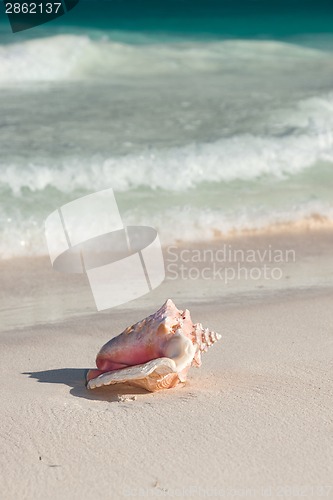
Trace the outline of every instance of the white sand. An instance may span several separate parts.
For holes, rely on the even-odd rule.
[[[141,309],[118,310],[81,315],[67,302],[62,319],[60,303],[77,290],[88,312],[94,312],[84,282],[79,278],[54,276],[44,260],[36,262],[32,260],[6,264],[2,269],[3,280],[1,310],[5,321],[0,336],[2,393],[0,411],[1,458],[0,463],[0,499],[32,499],[203,498],[333,498],[332,391],[333,365],[333,292],[328,288],[308,290],[292,289],[247,301],[247,297],[226,300],[217,298],[200,300],[185,305],[182,295],[177,299],[183,285],[175,282],[162,286],[154,306],[147,304]],[[189,305],[193,319],[221,333],[224,338],[204,356],[202,369],[192,369],[187,386],[183,388],[153,394],[115,388],[87,391],[84,384],[84,368],[93,367],[95,355],[103,343],[129,325],[157,309],[172,289],[177,307]],[[47,304],[53,303],[57,294],[57,310],[49,311],[53,322],[45,320]],[[309,273],[314,265],[307,252],[302,262],[310,261]],[[136,395],[136,400],[118,398],[123,394]],[[35,298],[44,290],[39,309]],[[15,328],[15,315],[21,328]],[[62,300],[59,285],[62,279]]]

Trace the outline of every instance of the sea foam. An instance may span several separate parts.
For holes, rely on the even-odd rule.
[[[51,186],[64,193],[79,189],[98,190],[111,186],[117,191],[126,191],[139,188],[159,189],[172,192],[180,192],[199,187],[203,183],[231,182],[236,180],[251,181],[264,177],[279,179],[298,174],[319,162],[333,162],[333,144],[329,129],[316,127],[310,124],[303,134],[280,136],[262,137],[247,135],[236,136],[205,144],[191,144],[177,148],[144,150],[139,154],[105,158],[97,156],[67,160],[49,160],[49,164],[41,163],[34,163],[23,166],[19,164],[1,165],[1,184],[11,189],[14,193],[19,194],[22,188],[28,188],[32,191],[39,191]]]
[[[4,86],[15,83],[56,82],[104,77],[108,75],[134,76],[173,73],[179,74],[194,71],[236,71],[242,61],[250,65],[265,65],[269,67],[278,58],[286,68],[298,61],[328,59],[330,54],[317,50],[277,41],[245,41],[239,40],[229,41],[193,42],[153,43],[137,45],[116,42],[107,38],[95,40],[85,35],[65,34],[0,46],[0,84]]]

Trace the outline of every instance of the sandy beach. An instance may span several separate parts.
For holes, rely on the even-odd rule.
[[[97,314],[85,276],[61,275],[53,271],[47,258],[15,259],[1,262],[1,358],[2,402],[0,411],[1,459],[1,498],[9,499],[176,498],[333,498],[332,402],[333,345],[332,340],[332,232],[327,230],[302,233],[250,236],[226,241],[238,248],[293,248],[296,252],[296,261],[283,264],[281,280],[236,280],[226,285],[217,280],[191,280],[171,279],[166,248],[167,280],[151,294],[119,308]],[[122,386],[89,391],[85,387],[85,369],[93,367],[96,353],[105,342],[131,324],[155,311],[170,296],[179,308],[189,307],[194,321],[199,321],[222,334],[222,340],[204,356],[202,369],[192,369],[186,387],[152,394]],[[222,248],[218,242],[210,248]]]
[[[0,500],[103,500],[179,498],[202,500],[215,498],[333,500],[333,57],[333,2],[246,0],[68,0],[46,3],[8,1],[0,19],[0,354],[1,392],[0,415]],[[167,378],[176,383],[210,341],[218,337],[193,325],[168,302],[169,329],[158,328],[159,336],[141,343],[140,330],[126,330],[126,344],[110,356],[95,358],[101,347],[132,325],[160,310],[169,298],[179,310],[189,309],[193,321],[222,336],[202,357],[202,368],[191,367],[186,384],[154,393],[124,385],[87,390],[86,375],[97,379],[99,371],[123,367],[132,374],[158,363],[178,370]],[[82,269],[83,274],[64,274],[52,268],[50,256],[58,270]],[[91,385],[116,375],[105,374]]]

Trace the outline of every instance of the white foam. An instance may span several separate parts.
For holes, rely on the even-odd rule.
[[[240,207],[236,210],[214,210],[209,208],[201,209],[191,206],[178,206],[163,210],[155,210],[155,212],[131,211],[124,213],[123,220],[127,225],[151,225],[157,229],[163,246],[184,242],[202,241],[206,242],[232,234],[239,234],[250,231],[265,231],[298,227],[302,228],[327,227],[333,227],[333,203],[323,202],[318,200],[299,204],[292,203],[284,208],[267,210],[267,207],[252,208]],[[44,224],[42,220],[39,224],[31,221],[17,221],[0,231],[0,259],[6,259],[16,256],[25,256],[48,255],[44,232]],[[80,230],[83,235],[86,228],[83,220],[81,224]]]
[[[236,210],[225,210],[200,209],[189,206],[171,208],[162,213],[149,214],[138,217],[129,213],[124,216],[126,223],[144,224],[148,222],[158,229],[163,246],[179,242],[204,241],[209,241],[232,234],[239,234],[250,231],[268,231],[284,227],[284,228],[297,226],[305,228],[333,226],[333,203],[318,201],[311,201],[300,204],[291,204],[283,208],[267,210],[267,206],[255,208],[240,207]]]
[[[260,137],[247,134],[223,139],[213,143],[201,144],[192,144],[182,147],[164,150],[148,150],[139,154],[107,158],[95,157],[88,159],[64,160],[60,163],[51,162],[47,165],[37,163],[23,166],[15,164],[2,166],[1,182],[18,194],[23,187],[27,187],[34,191],[44,190],[47,186],[52,186],[65,193],[78,189],[93,191],[105,189],[111,186],[115,191],[127,191],[134,188],[145,187],[175,192],[186,191],[206,182],[230,182],[236,180],[249,181],[268,176],[278,179],[297,174],[319,162],[333,162],[333,138],[321,128],[313,128],[312,123],[309,130],[304,130],[302,134],[290,135],[279,137]]]
[[[315,60],[319,58],[329,58],[328,54],[320,51],[281,42],[269,41],[245,41],[239,40],[215,42],[195,42],[153,43],[142,45],[132,45],[106,40],[94,40],[82,35],[60,35],[0,46],[0,85],[21,83],[46,82],[57,82],[110,75],[146,75],[161,74],[173,72],[180,73],[192,71],[225,71],[231,68],[238,72],[240,63],[244,61],[251,65],[270,65],[278,59],[282,65],[289,65],[301,60]]]
[[[18,83],[61,81],[69,79],[74,75],[75,71],[91,44],[91,42],[88,37],[69,35],[60,36],[31,40],[24,42],[0,46],[0,80],[1,84]]]

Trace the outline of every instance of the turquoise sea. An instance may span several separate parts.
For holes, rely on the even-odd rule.
[[[0,11],[0,258],[47,253],[44,235],[44,221],[48,214],[67,201],[95,191],[113,187],[125,222],[129,224],[147,224],[157,227],[163,244],[177,241],[208,240],[221,234],[307,220],[333,222],[333,4],[329,2],[286,1],[146,0],[82,0],[77,7],[60,19],[28,31],[12,34],[4,13]]]

